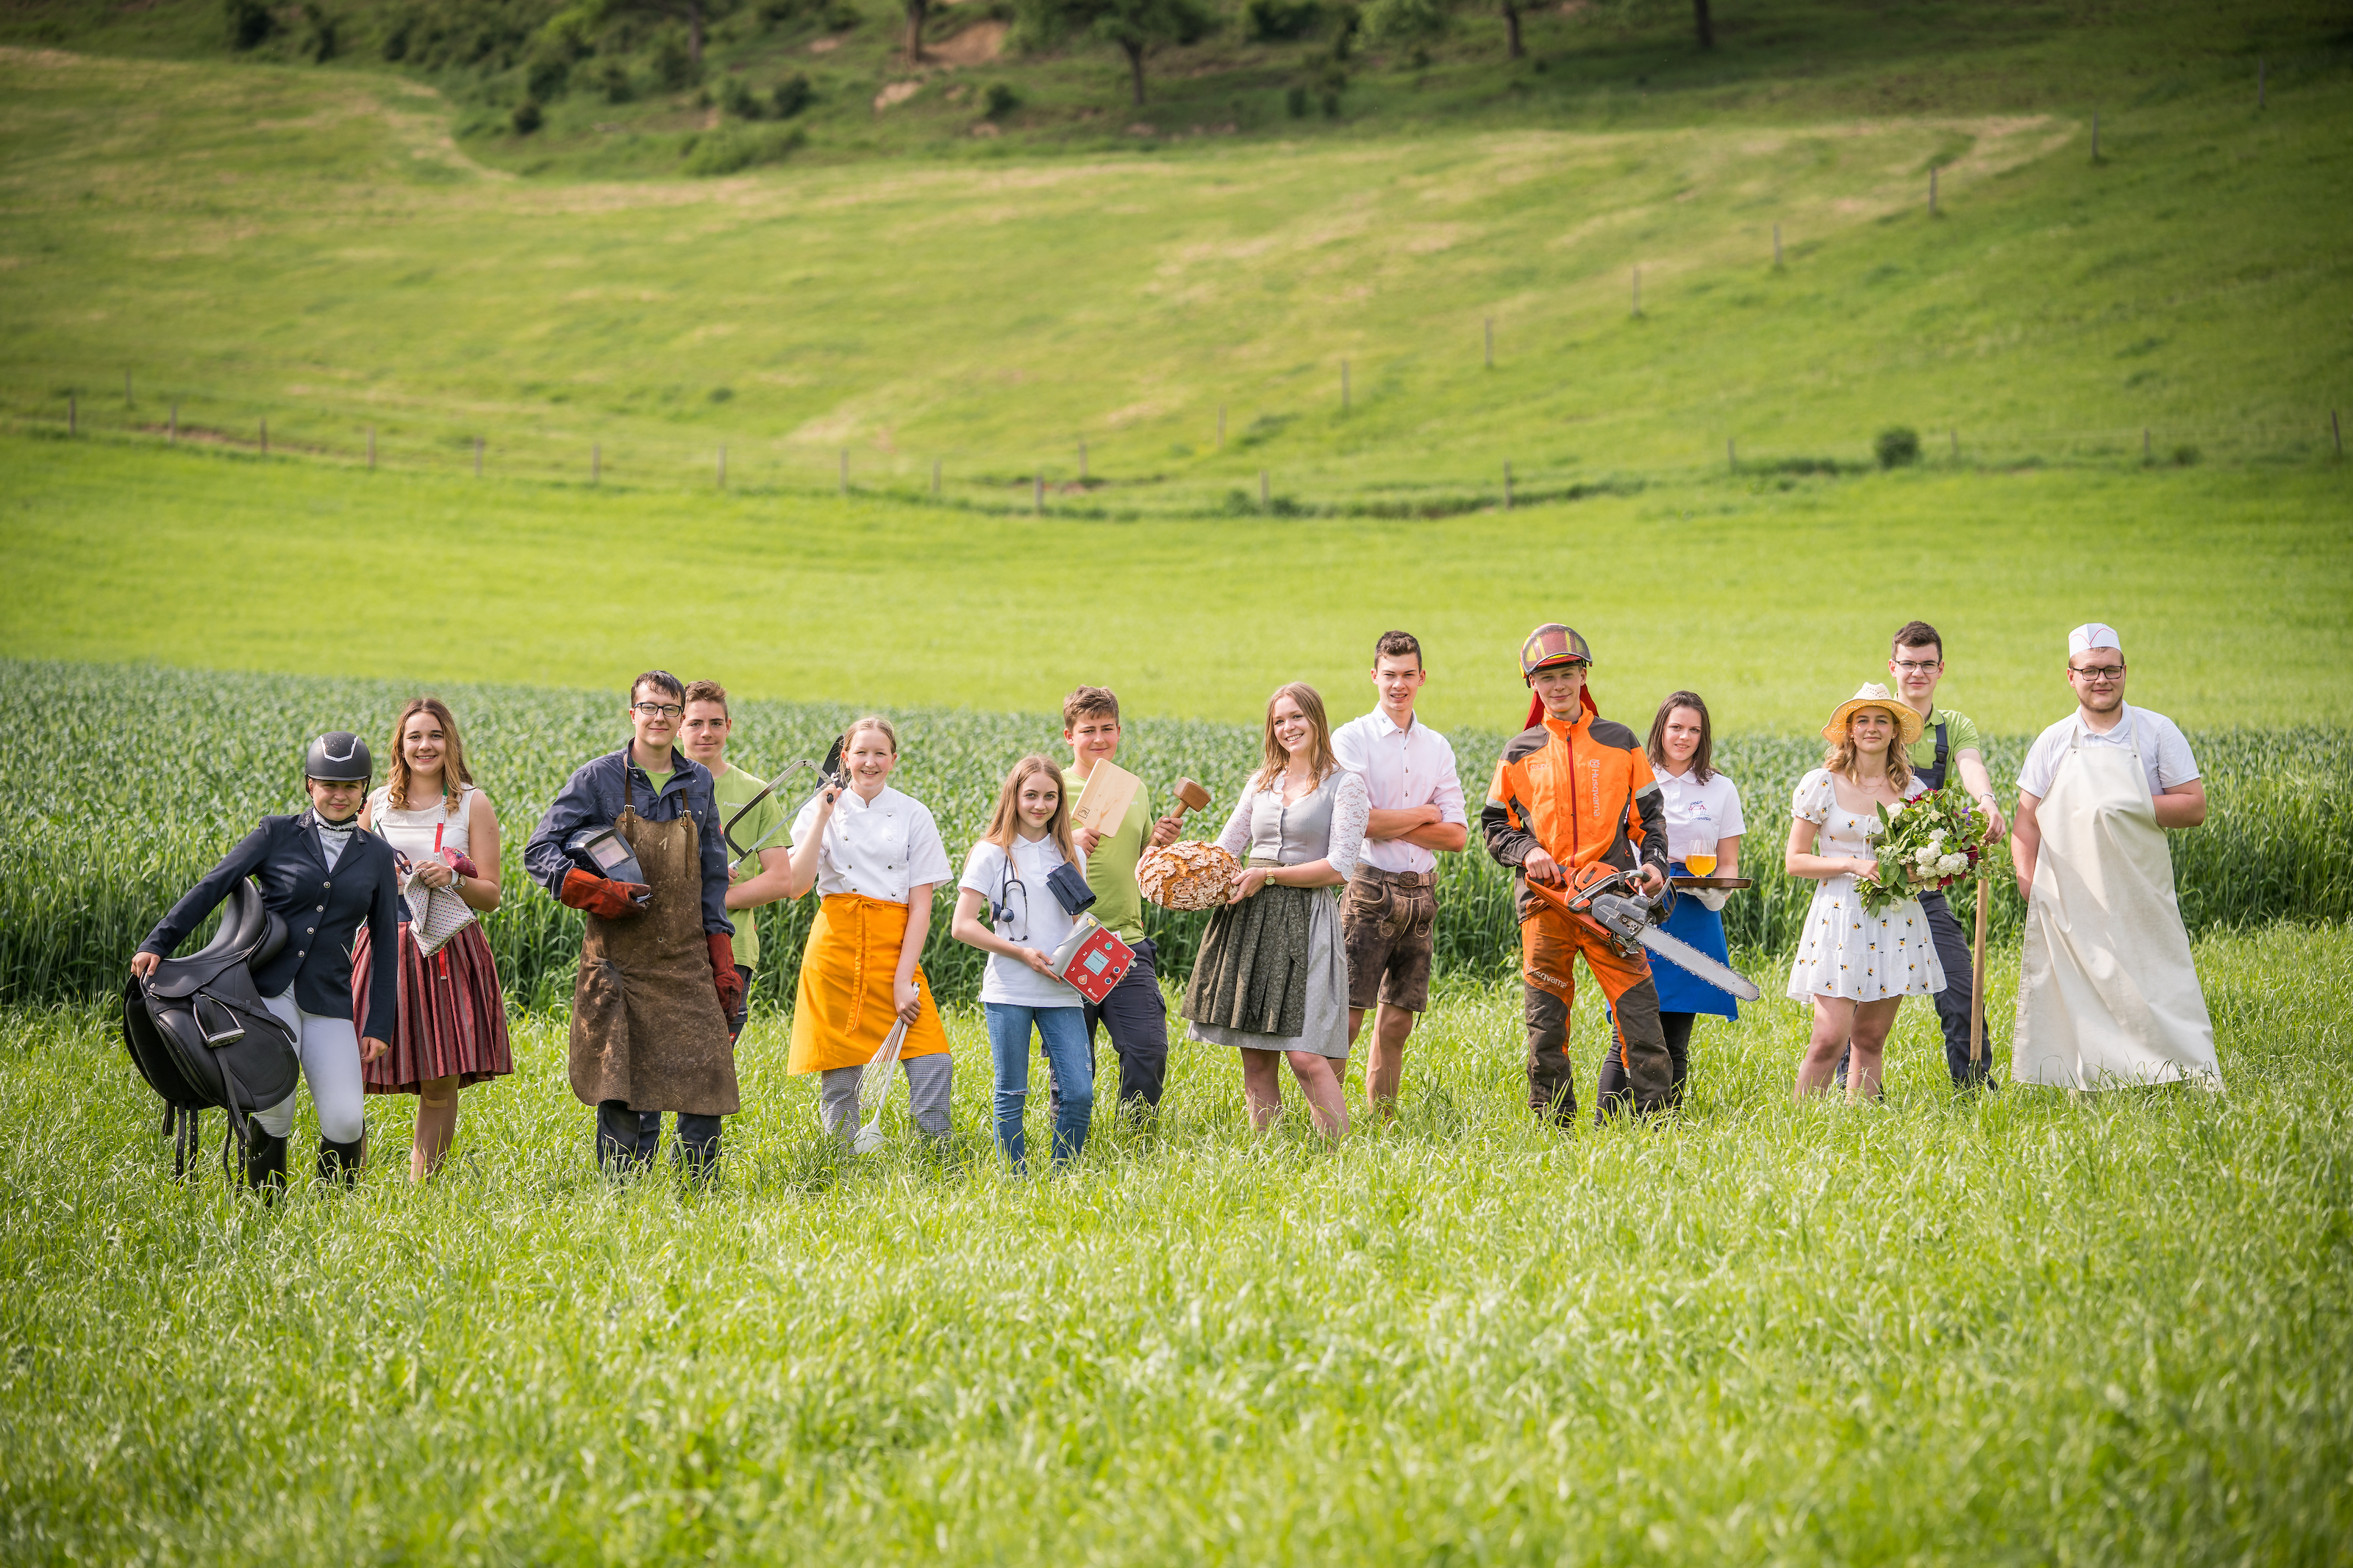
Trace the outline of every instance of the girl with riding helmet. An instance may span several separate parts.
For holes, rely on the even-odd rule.
[[[1879,810],[1924,795],[1927,786],[1912,773],[1907,750],[1925,727],[1921,716],[1875,681],[1839,706],[1821,732],[1828,744],[1822,766],[1808,773],[1797,786],[1784,867],[1789,875],[1818,881],[1787,989],[1788,999],[1813,1004],[1814,1027],[1796,1076],[1795,1095],[1800,1099],[1830,1089],[1841,1056],[1851,1050],[1850,1095],[1858,1100],[1878,1097],[1883,1046],[1905,995],[1932,995],[1947,983],[1930,930],[1917,898],[1898,899],[1874,915],[1863,906],[1857,879],[1875,876]]]
[[[799,969],[787,1068],[792,1076],[820,1075],[819,1118],[828,1133],[845,1138],[855,1132],[861,1071],[882,1047],[895,1023],[907,1025],[900,1055],[917,1129],[929,1139],[944,1140],[949,1132],[953,1062],[944,1028],[918,960],[931,927],[933,889],[955,875],[929,808],[887,784],[899,761],[896,731],[887,719],[870,714],[854,721],[844,734],[841,764],[848,784],[830,780],[794,819],[789,897],[797,899],[815,886],[821,898]]]
[[[303,1079],[311,1091],[322,1137],[317,1167],[320,1177],[353,1183],[364,1153],[363,1062],[379,1059],[398,1030],[399,991],[389,967],[374,976],[364,996],[355,997],[350,953],[363,929],[380,950],[397,941],[398,874],[392,847],[362,829],[358,813],[373,773],[369,750],[353,734],[335,731],[311,742],[303,764],[311,807],[297,815],[267,816],[154,926],[132,959],[132,971],[146,977],[219,905],[240,878],[257,879],[267,908],[286,921],[287,939],[276,955],[252,972],[257,989],[294,1037]],[[282,1187],[294,1105],[292,1095],[254,1114],[245,1175],[253,1187]]]
[[[428,955],[420,947],[408,900],[403,899],[396,962],[400,999],[398,1029],[387,1032],[391,1051],[365,1067],[366,1092],[418,1096],[410,1163],[411,1182],[421,1183],[438,1169],[455,1136],[460,1089],[512,1071],[501,985],[479,919],[469,921]],[[393,846],[417,881],[428,889],[451,891],[479,916],[499,907],[501,859],[498,817],[491,804],[471,780],[456,721],[447,705],[430,696],[410,700],[395,721],[387,783],[371,793],[360,823]],[[364,930],[353,955],[354,989],[364,992],[371,982],[378,951]]]

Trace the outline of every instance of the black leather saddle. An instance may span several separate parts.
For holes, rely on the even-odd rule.
[[[238,1142],[247,1142],[247,1113],[279,1104],[295,1090],[300,1071],[294,1035],[268,1009],[252,977],[251,967],[274,956],[287,938],[284,920],[266,908],[258,883],[248,878],[232,886],[216,933],[199,952],[161,961],[151,978],[131,975],[124,987],[124,1037],[134,1066],[166,1105],[162,1132],[176,1140],[175,1174],[184,1174],[196,1146],[199,1113],[207,1107],[225,1108]]]

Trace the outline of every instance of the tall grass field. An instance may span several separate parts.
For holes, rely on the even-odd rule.
[[[93,999],[118,989],[128,956],[162,912],[265,814],[301,809],[290,763],[311,734],[344,727],[388,747],[391,718],[414,688],[376,682],[0,660],[0,698],[19,721],[0,736],[0,772],[18,781],[19,809],[0,825],[0,1002],[46,1004]],[[2353,736],[2342,731],[2282,727],[2192,734],[2214,813],[2201,830],[2170,836],[2183,914],[2192,931],[2253,929],[2278,920],[2338,923],[2353,916]],[[483,922],[512,1001],[532,1010],[569,1005],[582,921],[523,876],[520,851],[541,811],[576,765],[621,743],[619,695],[515,688],[441,689],[459,716],[476,779],[499,806],[506,846],[502,905]],[[1821,756],[1819,742],[1761,736],[1724,736],[1715,761],[1742,787],[1749,822],[1738,869],[1758,884],[1726,904],[1726,932],[1766,988],[1800,930],[1813,887],[1781,871],[1791,790]],[[902,763],[893,783],[931,806],[956,866],[985,828],[1003,776],[1021,754],[1061,748],[1059,717],[900,709]],[[1519,950],[1508,881],[1474,840],[1468,853],[1441,856],[1437,973],[1442,980],[1482,984],[1515,974]],[[1163,811],[1180,775],[1200,779],[1216,798],[1187,831],[1213,838],[1259,754],[1260,734],[1251,727],[1151,719],[1134,721],[1120,761],[1145,778]],[[820,758],[856,709],[762,701],[735,704],[734,753],[765,778],[797,758]],[[756,1003],[788,1009],[815,900],[765,910]],[[968,1001],[977,994],[982,955],[946,935],[955,889],[937,891],[925,971],[944,996]],[[1183,982],[1206,919],[1145,907],[1165,975]],[[1451,736],[1474,802],[1505,737],[1466,730]],[[2014,942],[2023,910],[2007,876],[1994,879],[1989,924],[1999,942]],[[2024,752],[2024,737],[1989,741],[1989,766],[2006,784]],[[1974,919],[1973,894],[1956,903],[1965,921]]]

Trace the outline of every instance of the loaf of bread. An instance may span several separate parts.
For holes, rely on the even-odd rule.
[[[1139,888],[1145,898],[1165,908],[1182,910],[1211,910],[1226,900],[1240,868],[1234,857],[1220,846],[1198,841],[1183,841],[1163,847],[1148,848],[1138,859],[1136,872]]]

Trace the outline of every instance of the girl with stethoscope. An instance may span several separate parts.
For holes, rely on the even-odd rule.
[[[1050,881],[1060,868],[1083,876],[1083,862],[1071,843],[1060,765],[1034,753],[1018,761],[1002,787],[989,829],[968,855],[950,932],[955,939],[989,953],[981,991],[995,1070],[995,1118],[997,1144],[1017,1171],[1026,1169],[1024,1115],[1032,1028],[1043,1046],[1059,1095],[1054,1117],[1053,1162],[1058,1167],[1076,1158],[1085,1143],[1093,1100],[1093,1069],[1082,997],[1055,974],[1048,956],[1073,931],[1075,921]],[[986,902],[993,923],[985,927],[978,918]]]

